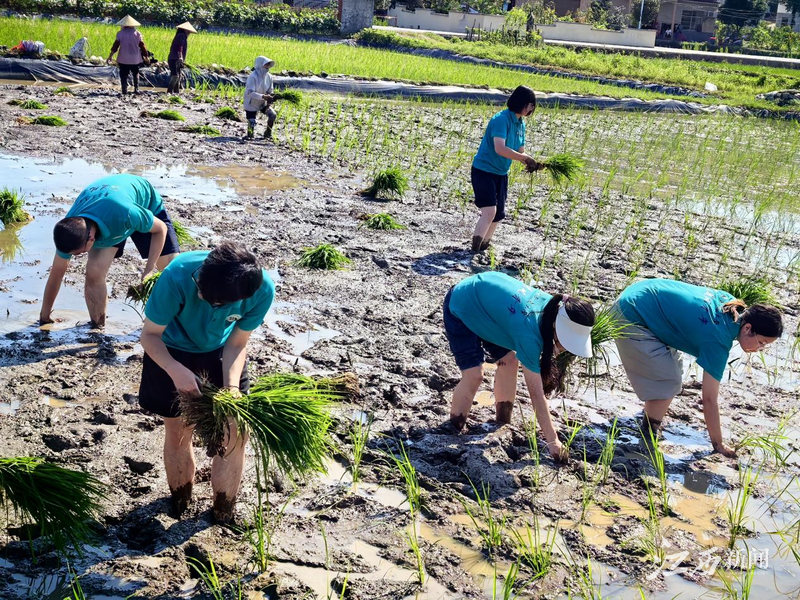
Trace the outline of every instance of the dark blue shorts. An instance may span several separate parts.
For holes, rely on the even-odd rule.
[[[446,336],[458,367],[462,371],[475,367],[480,366],[485,362],[495,363],[508,354],[510,350],[497,345],[483,339],[473,332],[459,319],[451,313],[449,307],[452,291],[452,287],[445,297],[443,307],[443,317]]]
[[[508,176],[491,173],[472,167],[471,170],[471,181],[475,197],[475,204],[480,208],[495,206],[497,212],[492,222],[499,222],[505,218],[505,205],[507,197],[508,185]]]
[[[166,208],[154,216],[164,222],[167,227],[167,236],[160,256],[180,253],[179,245],[176,233],[172,222],[166,210]],[[129,236],[134,243],[142,258],[146,258],[149,256],[151,233],[135,232]],[[121,258],[127,240],[123,241],[113,247],[119,248],[114,258]]]

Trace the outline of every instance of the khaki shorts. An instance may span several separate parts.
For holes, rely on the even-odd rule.
[[[668,346],[660,340],[647,328],[634,324],[630,324],[625,330],[625,336],[615,340],[621,361],[631,384],[639,399],[643,401],[665,399],[672,399],[681,391],[683,375],[682,362],[678,351]],[[623,322],[629,322],[619,313]]]

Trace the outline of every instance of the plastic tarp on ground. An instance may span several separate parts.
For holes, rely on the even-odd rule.
[[[298,89],[303,91],[389,98],[419,98],[439,101],[476,102],[504,104],[509,94],[500,90],[449,86],[418,85],[391,81],[371,81],[334,77],[289,77],[275,75],[274,80],[276,87]],[[551,107],[688,114],[727,114],[800,120],[799,113],[776,113],[772,111],[752,111],[724,105],[707,105],[674,99],[648,101],[630,98],[614,98],[598,96],[584,96],[556,93],[537,93],[538,106]],[[0,79],[90,84],[115,84],[119,78],[117,68],[108,66],[74,65],[68,61],[54,61],[0,58]],[[226,84],[245,85],[246,74],[224,75],[210,72],[185,70],[189,85],[207,84],[212,86]],[[166,87],[170,74],[147,67],[140,69],[143,85]]]

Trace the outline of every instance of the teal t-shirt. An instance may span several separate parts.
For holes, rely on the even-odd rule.
[[[163,210],[163,200],[150,182],[141,177],[128,174],[116,174],[97,180],[84,189],[68,212],[66,217],[86,217],[98,225],[98,232],[93,247],[104,248],[114,246],[126,239],[134,232],[148,232],[152,229],[155,215]],[[58,256],[65,259],[70,259],[72,255],[57,251]]]
[[[192,277],[208,255],[209,251],[194,251],[180,254],[166,267],[154,287],[145,309],[145,316],[155,324],[166,327],[162,339],[168,347],[195,353],[209,352],[222,347],[236,326],[245,331],[255,330],[263,321],[273,301],[275,289],[274,283],[265,271],[262,285],[251,298],[214,308],[198,296],[198,289]]]
[[[523,119],[519,117],[509,109],[505,109],[491,118],[473,161],[472,166],[483,171],[500,175],[507,175],[513,160],[501,156],[494,150],[494,138],[499,137],[504,139],[508,148],[517,151],[524,145],[525,139],[526,127]]]
[[[622,292],[617,302],[626,319],[647,329],[668,346],[695,357],[699,366],[720,382],[722,380],[730,351],[742,327],[733,321],[733,317],[723,312],[723,304],[735,298],[727,292],[671,280],[659,279],[648,279],[632,284]]]
[[[459,319],[474,333],[484,340],[516,352],[517,357],[523,366],[536,373],[540,373],[540,361],[543,343],[540,332],[540,316],[545,306],[552,296],[503,273],[487,272],[465,278],[453,288],[449,306],[451,313]]]

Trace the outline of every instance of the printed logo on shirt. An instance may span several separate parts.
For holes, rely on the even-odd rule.
[[[226,319],[227,322],[232,323],[237,321],[241,319],[242,317],[241,315],[237,314],[230,314]]]

